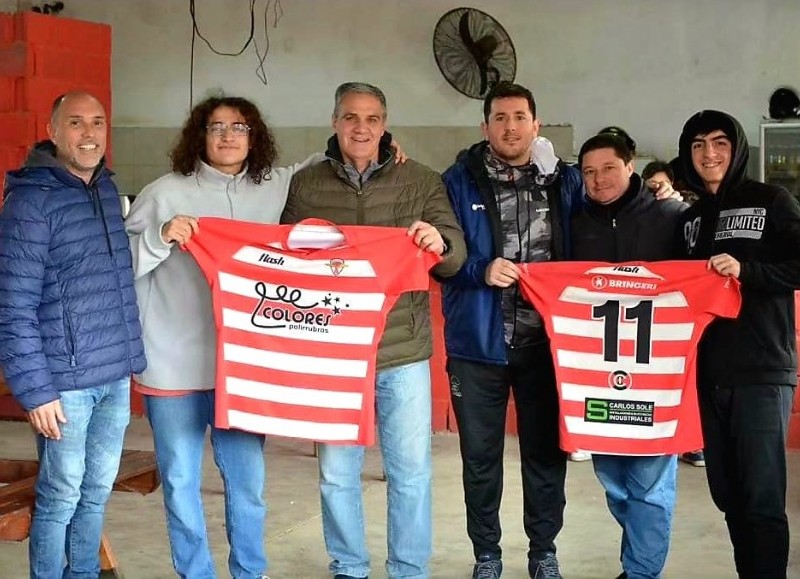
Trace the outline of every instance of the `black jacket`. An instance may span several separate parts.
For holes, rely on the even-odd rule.
[[[676,225],[679,217],[686,207],[683,203],[673,200],[657,201],[638,175],[633,173],[628,191],[617,201],[607,206],[597,204],[588,199],[584,210],[573,219],[572,230],[573,259],[584,261],[605,261],[609,262],[665,260],[671,258]]]
[[[785,188],[754,181],[745,176],[748,157],[748,145],[742,128],[732,116],[715,111],[702,111],[688,120],[680,139],[680,153],[689,185],[700,194],[700,199],[683,214],[679,231],[679,251],[685,258],[704,259],[726,252],[741,263],[742,308],[738,319],[717,319],[708,327],[700,344],[698,367],[699,387],[776,384],[796,385],[797,379],[794,290],[800,289],[800,204]],[[726,175],[715,194],[708,193],[692,164],[691,143],[696,134],[706,134],[721,129],[732,141],[732,159]]]

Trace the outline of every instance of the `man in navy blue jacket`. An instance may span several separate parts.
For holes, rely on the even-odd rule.
[[[494,579],[502,574],[499,510],[502,492],[505,422],[510,388],[514,393],[522,468],[524,528],[529,539],[528,566],[531,578],[561,578],[554,541],[562,526],[565,496],[566,455],[559,448],[557,395],[552,357],[541,316],[526,302],[517,288],[517,263],[566,259],[570,253],[570,219],[582,206],[583,188],[579,172],[557,158],[549,141],[539,137],[534,98],[528,89],[512,83],[500,83],[485,97],[483,130],[486,140],[471,146],[444,175],[450,199],[465,235],[468,257],[460,272],[443,283],[447,364],[453,405],[460,436],[468,530],[476,560],[472,576],[477,579]]]
[[[56,99],[48,128],[49,140],[36,144],[23,168],[6,174],[5,201],[0,212],[0,366],[13,396],[25,410],[37,436],[39,466],[29,548],[30,576],[36,579],[54,579],[64,577],[97,577],[100,571],[99,552],[105,506],[119,467],[124,433],[129,420],[129,377],[145,369],[145,362],[128,239],[124,229],[118,193],[103,162],[108,128],[104,107],[94,96],[74,91]]]

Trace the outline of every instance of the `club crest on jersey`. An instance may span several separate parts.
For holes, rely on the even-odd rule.
[[[623,370],[617,370],[610,373],[608,379],[609,386],[616,390],[620,391],[630,389],[632,385],[632,376],[627,372]]]
[[[343,259],[339,258],[333,258],[329,261],[328,265],[332,272],[334,276],[340,275],[347,265]]]

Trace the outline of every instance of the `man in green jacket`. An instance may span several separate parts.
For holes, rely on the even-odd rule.
[[[420,248],[441,255],[443,259],[432,271],[440,278],[455,275],[467,256],[464,240],[439,174],[412,160],[395,165],[386,126],[386,101],[382,90],[369,84],[350,82],[337,87],[332,124],[336,134],[328,140],[327,161],[300,171],[293,178],[281,222],[292,223],[315,216],[340,225],[367,225],[405,227]],[[431,546],[431,472],[430,443],[431,395],[429,360],[432,350],[428,294],[422,291],[403,294],[389,314],[378,354],[376,384],[376,410],[380,442],[388,483],[388,555],[386,566],[389,577],[427,579]],[[321,444],[319,457],[323,531],[335,579],[367,578],[370,567],[365,535],[360,477],[365,447]]]

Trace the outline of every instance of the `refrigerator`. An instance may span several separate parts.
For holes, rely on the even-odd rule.
[[[784,121],[771,120],[760,124],[759,173],[759,180],[771,184],[783,186],[800,199],[800,118]]]

